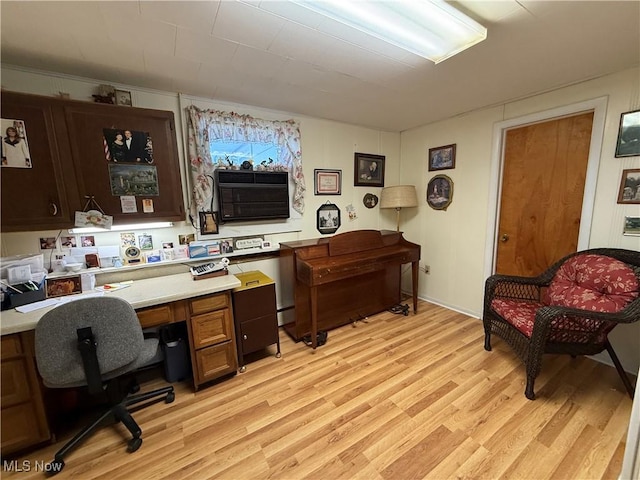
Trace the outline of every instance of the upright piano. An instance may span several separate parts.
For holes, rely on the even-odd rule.
[[[420,246],[404,239],[402,233],[393,231],[359,230],[336,235],[332,237],[280,243],[281,268],[289,271],[295,282],[294,294],[295,320],[284,325],[285,330],[296,341],[310,334],[313,349],[317,348],[317,331],[329,330],[388,309],[401,302],[401,266],[411,262],[413,311],[417,312],[417,299]]]

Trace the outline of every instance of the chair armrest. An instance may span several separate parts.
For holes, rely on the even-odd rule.
[[[485,304],[490,305],[493,299],[498,297],[522,300],[540,301],[540,288],[549,284],[542,276],[534,277],[526,277],[496,274],[489,277],[485,283]]]
[[[569,318],[578,320],[583,319],[597,320],[620,324],[623,323],[632,323],[640,320],[640,297],[632,301],[623,309],[617,312],[602,312],[578,309],[569,307],[555,306],[546,306],[541,308],[537,311],[534,326],[534,331],[538,324],[545,325],[550,325],[553,320],[563,316]]]
[[[531,341],[532,347],[536,346],[544,351],[544,346],[551,332],[552,322],[559,321],[563,318],[572,323],[578,323],[581,321],[587,321],[592,322],[589,324],[585,323],[584,326],[598,326],[590,334],[595,337],[612,324],[632,323],[640,320],[640,298],[638,298],[627,305],[623,310],[616,312],[602,312],[583,310],[574,308],[558,306],[546,306],[541,308],[537,311],[531,336]],[[601,323],[593,325],[595,321]],[[590,332],[586,330],[585,335]]]

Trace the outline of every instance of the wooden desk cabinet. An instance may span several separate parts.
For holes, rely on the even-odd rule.
[[[0,344],[1,358],[1,451],[3,456],[33,445],[49,440],[51,436],[46,418],[39,380],[37,375],[33,347],[33,331],[3,336]]]
[[[187,321],[195,390],[204,383],[235,372],[237,368],[236,349],[230,292],[222,292],[135,310],[143,328],[158,326],[181,321]],[[34,345],[34,330],[2,336],[0,348],[1,356],[1,442],[0,449],[2,457],[52,439],[35,360]]]
[[[190,317],[187,324],[189,334],[191,355],[194,378],[194,385],[197,390],[201,384],[205,383],[236,371],[237,367],[235,338],[233,328],[233,316],[231,310],[231,300],[229,292],[224,292],[195,298],[188,300]]]
[[[270,345],[277,344],[276,358],[280,358],[280,347],[278,330],[275,285],[273,280],[259,271],[253,271],[235,275],[243,284],[233,290],[233,298],[234,320],[236,332],[238,359],[241,373],[246,370],[244,356],[250,353],[261,350]]]

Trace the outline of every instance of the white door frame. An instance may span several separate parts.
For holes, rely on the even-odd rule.
[[[492,152],[485,250],[484,275],[485,279],[494,273],[498,238],[499,202],[501,194],[505,136],[506,131],[513,128],[542,122],[552,119],[569,116],[590,111],[594,112],[591,140],[586,174],[578,241],[578,251],[588,248],[589,244],[595,197],[596,186],[601,154],[602,143],[604,132],[608,97],[604,96],[590,100],[503,121],[495,124],[493,131]]]

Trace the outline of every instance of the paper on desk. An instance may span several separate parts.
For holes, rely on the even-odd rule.
[[[53,298],[16,307],[15,310],[21,313],[28,313],[33,311],[51,306],[57,307],[57,306],[74,301],[94,297],[99,297],[104,295],[104,292],[94,292],[90,293]]]
[[[134,282],[130,281],[125,281],[125,282],[106,284],[103,286],[96,287],[96,289],[95,290],[107,293],[119,290],[123,288],[126,288],[130,286]]]
[[[15,306],[15,310],[21,313],[26,313],[60,303],[58,298],[51,298],[53,299],[48,299],[16,307]]]

